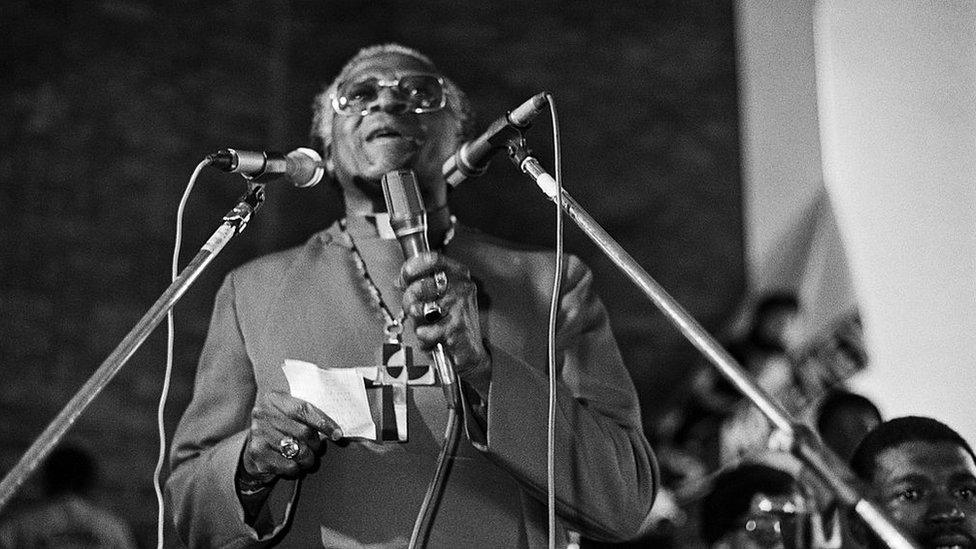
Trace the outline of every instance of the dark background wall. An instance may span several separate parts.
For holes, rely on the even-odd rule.
[[[732,1],[624,0],[607,4],[569,0],[472,2],[312,1],[175,2],[159,0],[96,0],[69,2],[8,1],[0,10],[0,279],[0,468],[6,471],[167,286],[176,205],[193,167],[208,153],[224,147],[289,150],[306,144],[312,97],[358,48],[377,42],[399,41],[426,52],[471,95],[482,126],[540,90],[554,93],[561,118],[565,184],[572,195],[681,303],[709,329],[719,330],[743,293],[743,266]],[[101,463],[103,484],[97,496],[134,522],[144,545],[154,540],[155,518],[151,480],[156,451],[155,414],[165,363],[165,330],[160,328],[69,431],[69,438],[90,447]],[[311,190],[269,188],[267,204],[241,237],[234,240],[178,305],[176,365],[166,419],[170,432],[190,396],[196,356],[205,334],[213,293],[226,271],[256,255],[298,243],[336,218],[342,207],[335,192],[322,186]],[[675,401],[697,355],[657,311],[575,227],[567,226],[567,247],[592,265],[628,366],[640,391],[648,431]],[[554,223],[551,205],[501,157],[486,178],[466,183],[451,196],[455,211],[464,222],[515,240],[551,246]],[[244,188],[238,177],[205,171],[187,209],[183,259],[185,263],[211,233]],[[532,148],[552,168],[550,124],[541,118],[529,135]],[[32,482],[21,490],[15,506],[38,496]]]

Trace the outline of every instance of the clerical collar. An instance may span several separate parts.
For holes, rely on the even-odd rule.
[[[374,236],[384,239],[395,239],[396,235],[390,224],[389,214],[385,211],[367,214],[349,214],[347,218],[348,230],[356,236]],[[429,241],[432,247],[437,248],[447,244],[454,235],[456,220],[450,213],[446,204],[438,208],[427,211],[428,233]]]
[[[367,220],[372,222],[378,232],[378,236],[382,239],[396,239],[395,231],[390,224],[390,217],[388,212],[378,212],[371,215],[364,216]]]

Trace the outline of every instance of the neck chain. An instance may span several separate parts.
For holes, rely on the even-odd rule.
[[[354,261],[364,281],[376,307],[380,310],[384,318],[384,333],[389,343],[400,343],[403,330],[403,321],[406,313],[402,310],[395,316],[383,299],[381,292],[369,273],[364,259],[354,239],[347,229],[347,219],[342,217],[339,221],[340,230],[345,237],[353,254]],[[453,214],[450,218],[450,224],[441,247],[445,247],[454,238],[457,220]]]

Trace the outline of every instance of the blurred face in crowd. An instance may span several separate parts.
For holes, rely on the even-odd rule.
[[[873,481],[881,502],[892,518],[925,548],[976,548],[976,464],[964,448],[950,442],[929,442],[913,441],[884,450],[877,458]]]
[[[437,108],[437,100],[431,106],[418,102],[417,96],[436,93],[437,84],[426,77],[439,77],[423,61],[398,53],[384,53],[361,59],[339,85],[337,95],[353,104],[346,113],[333,118],[333,139],[330,152],[335,175],[346,191],[359,192],[373,200],[382,202],[381,177],[394,169],[411,169],[415,171],[428,210],[446,202],[446,185],[441,174],[441,165],[456,149],[460,141],[460,122],[457,114],[451,111],[449,105]],[[419,106],[428,112],[415,112]]]
[[[787,350],[794,349],[800,345],[802,336],[802,329],[797,309],[783,306],[772,308],[764,314],[762,318],[758,320],[758,326],[757,335],[766,343],[780,346]]]
[[[805,542],[808,537],[806,530],[808,515],[805,509],[802,497],[798,494],[771,496],[762,493],[758,493],[753,496],[749,512],[740,519],[738,528],[726,534],[713,545],[713,549],[799,549],[805,547]]]
[[[820,433],[825,443],[844,461],[848,461],[865,435],[882,423],[882,419],[876,410],[863,404],[849,403],[839,408],[831,410],[826,423]]]

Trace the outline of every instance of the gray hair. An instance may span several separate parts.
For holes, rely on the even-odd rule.
[[[414,58],[429,66],[432,70],[437,71],[436,66],[428,57],[416,50],[396,43],[364,47],[345,64],[335,79],[330,82],[315,98],[313,104],[313,118],[310,133],[313,142],[318,141],[324,152],[331,146],[332,136],[332,124],[335,114],[332,105],[332,97],[336,92],[338,85],[347,78],[352,69],[363,59],[383,54],[396,54]],[[457,117],[459,125],[459,133],[462,138],[469,138],[474,135],[475,116],[470,102],[465,93],[458,88],[451,79],[441,75],[444,81],[447,106]]]

